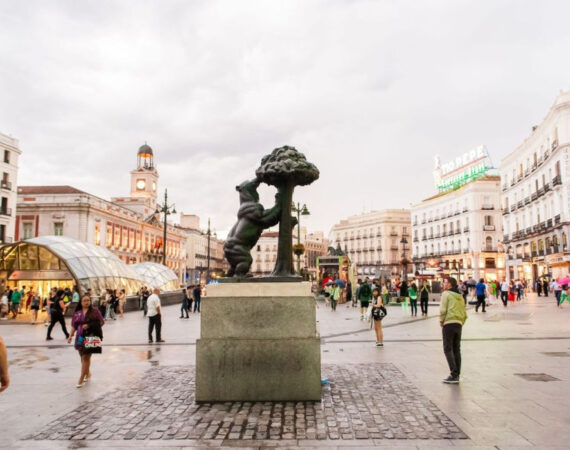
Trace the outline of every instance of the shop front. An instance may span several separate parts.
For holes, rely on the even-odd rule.
[[[560,253],[549,255],[546,256],[546,263],[549,268],[551,274],[554,279],[559,279],[570,275],[570,254]]]

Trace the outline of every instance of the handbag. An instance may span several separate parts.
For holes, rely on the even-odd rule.
[[[387,315],[387,311],[385,307],[384,306],[380,306],[382,307],[373,308],[372,312],[372,316],[374,320],[381,320]]]
[[[102,339],[98,336],[89,335],[91,336],[85,336],[83,342],[83,349],[86,354],[102,353]]]

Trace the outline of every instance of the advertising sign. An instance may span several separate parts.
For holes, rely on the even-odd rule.
[[[434,178],[437,189],[441,192],[451,189],[455,189],[465,184],[486,174],[492,167],[492,163],[485,145],[480,145],[477,148],[465,153],[456,159],[442,165],[439,156],[436,156],[435,163]]]

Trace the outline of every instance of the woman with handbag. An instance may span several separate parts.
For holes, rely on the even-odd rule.
[[[373,298],[373,302],[372,317],[374,322],[374,326],[376,335],[376,347],[384,347],[383,340],[382,320],[386,315],[387,312],[385,307],[383,305],[382,297],[379,291],[376,287],[372,292]]]
[[[76,308],[72,321],[72,328],[68,340],[69,344],[75,334],[75,343],[74,347],[78,351],[81,358],[81,372],[79,380],[76,387],[81,388],[91,377],[90,369],[91,355],[94,353],[102,353],[101,345],[103,337],[102,330],[104,320],[99,310],[92,306],[91,299],[89,295],[83,295]]]

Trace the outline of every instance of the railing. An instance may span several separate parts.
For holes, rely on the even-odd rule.
[[[538,194],[535,192],[531,194],[531,200],[533,201],[537,199],[538,198]]]
[[[464,207],[462,211],[463,213],[468,212],[468,208],[466,207]]]
[[[544,193],[544,188],[539,188],[537,192],[538,197],[542,196],[543,194],[544,196],[545,191]]]
[[[483,227],[483,231],[495,231],[495,226],[493,225],[484,225]]]
[[[532,257],[536,257],[538,255],[537,251],[532,251],[531,254]]]
[[[419,242],[419,238],[418,237],[414,237],[413,240],[413,242]]]
[[[503,184],[502,187],[502,191],[506,191],[507,189],[507,184]]]
[[[398,236],[398,233],[395,231],[391,231],[390,234],[390,236]]]
[[[469,228],[468,226],[463,228],[463,232],[465,233],[469,232]]]
[[[545,193],[551,190],[551,188],[550,183],[546,183],[544,186],[544,189]]]
[[[2,208],[4,209],[0,209],[0,215],[9,216],[13,215],[12,214],[12,209],[10,208]]]
[[[552,186],[555,187],[562,184],[561,177],[560,175],[556,175],[553,179],[552,182]]]
[[[554,219],[555,223],[555,225],[556,225],[560,224],[561,220],[561,216],[560,215],[556,215]]]
[[[484,210],[495,210],[494,205],[483,205],[481,209]]]
[[[517,208],[522,208],[523,206],[523,201],[521,200],[522,201],[518,201],[517,204]]]
[[[1,181],[0,184],[0,188],[8,190],[12,190],[12,183],[8,181]]]
[[[548,219],[547,222],[547,228],[549,228],[553,227],[553,221],[552,219]]]
[[[390,248],[392,250],[398,250],[398,246],[396,245],[391,245]]]
[[[514,204],[510,206],[510,211],[512,212],[516,210],[517,209],[517,205],[515,204]]]
[[[504,215],[510,214],[509,213],[509,209],[507,208],[503,208],[502,213]]]
[[[524,204],[527,205],[531,203],[531,201],[530,197],[527,196],[524,200]]]

